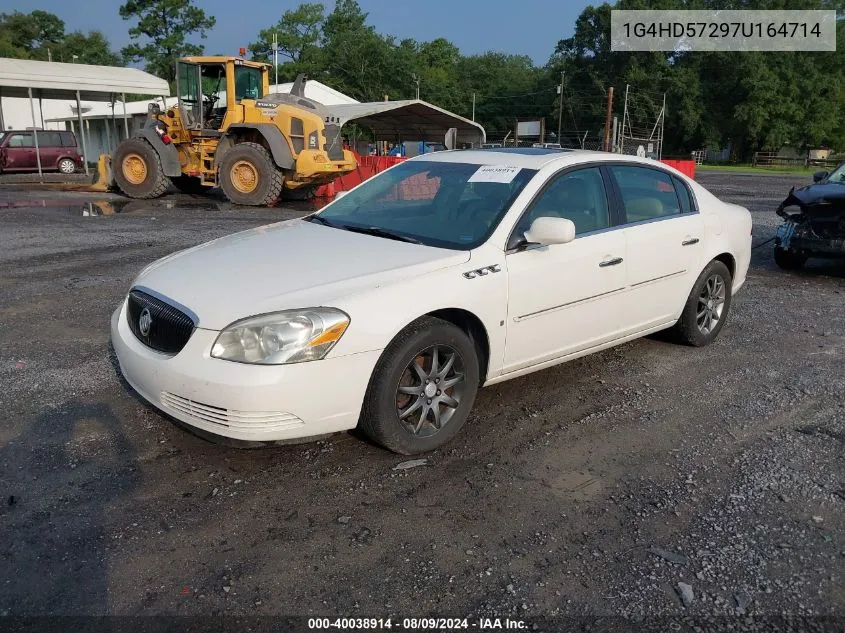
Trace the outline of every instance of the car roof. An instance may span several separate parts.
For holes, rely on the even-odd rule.
[[[483,165],[504,165],[538,170],[547,165],[553,163],[560,167],[585,163],[620,161],[656,166],[668,169],[666,165],[652,159],[614,153],[575,149],[535,148],[487,148],[481,149],[442,151],[430,154],[425,154],[409,159],[416,161],[420,160],[429,161],[465,163]]]

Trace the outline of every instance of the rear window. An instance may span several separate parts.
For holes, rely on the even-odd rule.
[[[681,205],[671,176],[659,170],[644,167],[613,165],[610,169],[617,183],[625,209],[628,223],[646,221],[681,213]]]
[[[31,134],[11,134],[8,144],[8,147],[34,147],[34,140]]]
[[[67,147],[76,147],[77,143],[74,133],[69,131],[63,131],[59,133],[62,142],[62,146]]]
[[[683,213],[687,213],[695,211],[695,207],[692,199],[692,195],[687,185],[678,178],[673,176],[673,182],[680,202],[681,212]]]

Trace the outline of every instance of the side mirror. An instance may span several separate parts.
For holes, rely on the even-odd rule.
[[[829,171],[819,171],[814,173],[813,177],[813,181],[815,182],[819,182],[823,180],[829,175]]]
[[[544,245],[562,244],[575,240],[576,230],[575,224],[570,219],[555,217],[539,217],[533,221],[528,231],[525,232],[525,236],[528,242]]]

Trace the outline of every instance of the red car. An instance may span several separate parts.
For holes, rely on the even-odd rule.
[[[38,142],[42,171],[58,171],[64,174],[71,174],[84,167],[83,158],[79,152],[76,137],[72,131],[58,131],[38,130]],[[25,131],[0,131],[0,173],[27,171],[34,171],[38,169],[35,145],[35,139],[31,130]]]

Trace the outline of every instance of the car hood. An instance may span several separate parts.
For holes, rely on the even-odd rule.
[[[143,270],[133,285],[152,290],[197,313],[200,328],[219,330],[241,318],[279,310],[327,305],[343,297],[469,261],[470,253],[408,243],[346,231],[301,220],[292,220],[260,227],[231,235],[176,253],[155,262]]]
[[[791,205],[808,206],[830,203],[841,207],[845,206],[845,184],[833,183],[816,183],[799,188],[793,188],[781,206],[783,207]]]

